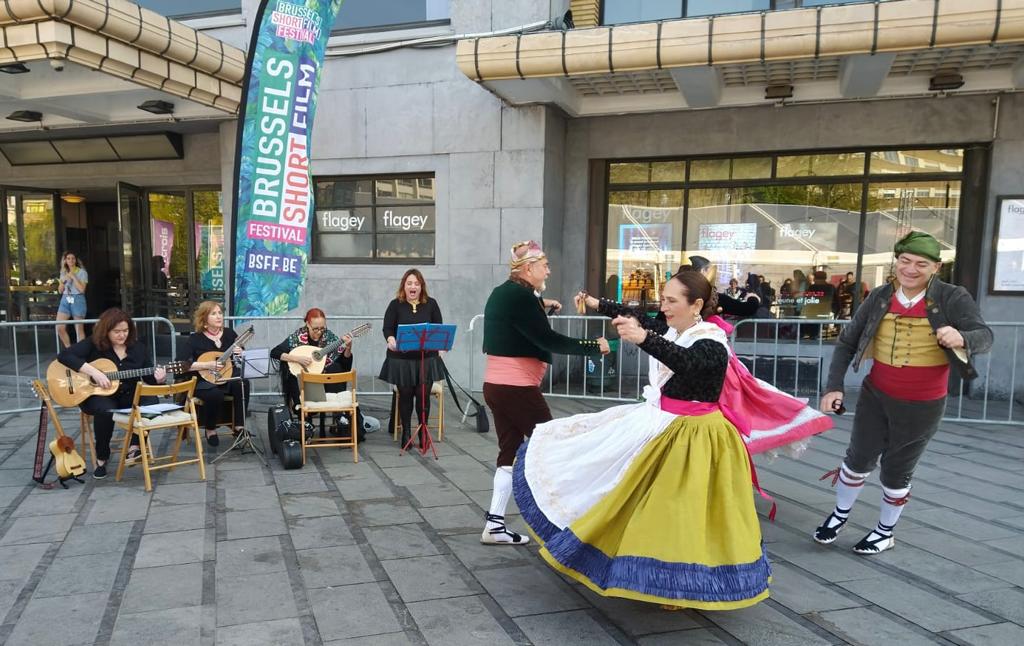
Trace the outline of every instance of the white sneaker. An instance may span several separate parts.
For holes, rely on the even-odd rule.
[[[504,523],[504,517],[490,514],[486,514],[487,524],[481,535],[480,543],[488,545],[524,545],[529,543],[530,538],[508,530]]]

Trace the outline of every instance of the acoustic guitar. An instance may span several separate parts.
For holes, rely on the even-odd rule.
[[[190,370],[190,363],[175,361],[159,366],[119,371],[112,360],[101,358],[89,363],[100,371],[111,381],[109,388],[101,388],[87,375],[80,371],[75,371],[55,360],[48,366],[46,374],[47,386],[53,401],[61,406],[68,407],[78,405],[92,395],[108,396],[117,392],[121,380],[142,377],[153,374],[158,368],[163,368],[168,374],[181,374]]]
[[[208,351],[198,357],[197,362],[218,362],[220,369],[199,370],[200,376],[208,382],[216,384],[222,383],[232,377],[234,368],[232,356],[236,347],[243,348],[255,335],[254,328],[251,324],[246,330],[242,332],[230,346],[223,351]]]
[[[321,374],[325,368],[327,355],[345,346],[343,339],[340,338],[334,342],[322,347],[307,345],[298,346],[287,352],[290,357],[309,357],[312,361],[309,365],[304,367],[299,363],[292,360],[288,361],[288,367],[292,375],[297,376],[303,372],[314,374]],[[371,330],[371,324],[364,323],[350,330],[346,335],[353,338],[360,337]]]

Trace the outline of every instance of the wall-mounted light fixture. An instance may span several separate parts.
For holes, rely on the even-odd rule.
[[[82,195],[75,193],[66,193],[61,195],[61,199],[65,202],[71,204],[80,204],[86,201],[86,197]]]
[[[945,74],[939,74],[931,78],[929,84],[929,91],[946,91],[960,89],[965,83],[963,76],[955,73],[949,73]]]
[[[160,115],[172,114],[174,111],[174,104],[166,101],[158,100],[148,100],[137,106],[138,109],[149,112],[153,114]]]
[[[794,89],[792,85],[773,85],[765,88],[765,99],[770,100],[780,100],[792,98]]]
[[[0,65],[0,72],[11,74],[19,74],[28,73],[30,70],[24,63],[10,63],[6,64]]]
[[[9,120],[29,123],[36,122],[41,122],[43,114],[39,112],[26,110],[19,110],[12,113],[5,118]]]

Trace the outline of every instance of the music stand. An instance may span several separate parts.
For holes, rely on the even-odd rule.
[[[428,450],[432,451],[435,459],[439,458],[427,425],[426,412],[426,404],[429,391],[426,381],[425,351],[449,351],[453,346],[456,330],[456,325],[424,323],[399,325],[397,329],[396,348],[397,352],[420,352],[420,421],[416,434],[421,436],[420,454],[425,456]],[[409,440],[400,450],[400,455],[406,451],[412,443],[414,435],[410,434]]]
[[[241,363],[241,372],[243,405],[246,391],[246,379],[259,378],[269,376],[270,368],[269,348],[255,348],[243,352]],[[243,421],[242,431],[235,438],[231,446],[210,462],[214,464],[237,448],[241,454],[251,451],[256,454],[265,466],[269,466],[265,457],[263,449],[255,444],[253,435]],[[269,433],[273,429],[268,429]]]

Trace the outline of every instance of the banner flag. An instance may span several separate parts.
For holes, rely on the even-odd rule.
[[[236,151],[233,221],[232,313],[241,317],[283,314],[297,307],[306,275],[314,197],[310,173],[310,139],[326,43],[343,0],[261,0],[250,45]]]

